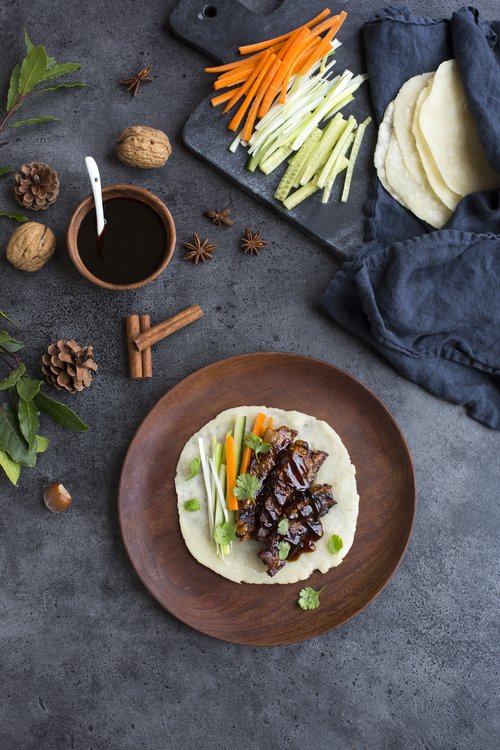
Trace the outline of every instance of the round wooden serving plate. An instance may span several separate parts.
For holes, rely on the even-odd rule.
[[[310,638],[335,628],[362,610],[384,588],[402,558],[410,536],[415,510],[415,481],[411,458],[405,440],[391,415],[375,395],[349,374],[325,362],[298,355],[283,353],[260,353],[239,356],[207,366],[186,378],[162,397],[143,422],[130,445],[122,471],[119,493],[119,515],[123,539],[131,562],[145,586],[164,607],[183,622],[204,633],[231,642],[252,645],[279,645]],[[353,546],[343,562],[326,574],[314,573],[307,581],[285,585],[234,584],[199,564],[186,549],[179,528],[174,478],[180,452],[191,435],[222,410],[249,403],[308,413],[327,422],[339,433],[356,467],[360,507],[357,528]],[[304,612],[297,605],[298,591],[306,584],[318,589],[325,585],[319,609]]]

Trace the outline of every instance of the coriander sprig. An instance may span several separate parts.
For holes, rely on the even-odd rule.
[[[245,440],[245,446],[251,449],[254,453],[255,458],[258,463],[259,459],[259,454],[269,452],[272,448],[271,444],[263,441],[261,437],[257,436],[255,433],[251,432],[246,435]]]
[[[318,608],[320,604],[319,596],[325,587],[323,587],[318,591],[314,590],[313,588],[308,586],[300,590],[298,598],[298,604],[302,609],[307,610],[312,610]]]
[[[236,485],[233,491],[233,493],[239,501],[243,502],[249,500],[255,504],[257,495],[260,489],[261,484],[259,479],[254,475],[247,473],[238,475],[236,481]]]
[[[8,89],[5,114],[0,120],[0,133],[8,127],[17,127],[24,124],[38,123],[58,120],[62,119],[46,115],[11,122],[11,118],[21,108],[29,94],[44,91],[53,91],[60,88],[83,87],[85,83],[78,81],[51,83],[55,79],[80,69],[80,63],[67,63],[57,64],[56,59],[48,54],[43,45],[33,45],[26,30],[25,35],[26,54],[21,63],[15,65],[12,71]],[[43,83],[50,81],[49,85],[39,86]]]

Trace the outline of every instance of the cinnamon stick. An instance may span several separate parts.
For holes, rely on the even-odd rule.
[[[151,347],[147,347],[141,352],[142,360],[142,378],[151,378],[153,374],[152,357],[152,352]],[[151,326],[149,315],[140,315],[140,331],[141,335],[150,330]]]
[[[195,321],[203,316],[203,312],[198,305],[193,305],[161,323],[152,327],[147,331],[136,336],[132,339],[137,351],[141,352],[175,332]]]
[[[141,332],[139,315],[133,314],[126,317],[126,329],[129,364],[129,374],[131,379],[139,379],[143,377],[142,353],[134,346],[133,341]]]

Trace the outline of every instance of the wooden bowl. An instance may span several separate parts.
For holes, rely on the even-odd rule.
[[[116,290],[133,290],[144,286],[159,276],[167,266],[173,255],[176,242],[176,232],[173,219],[166,205],[156,196],[142,187],[124,184],[114,184],[103,188],[102,192],[104,201],[119,198],[127,198],[136,200],[149,206],[157,213],[165,228],[167,238],[164,258],[154,272],[147,277],[131,284],[116,284],[105,281],[94,275],[83,262],[80,256],[77,242],[80,226],[87,213],[94,208],[95,204],[92,195],[87,196],[76,208],[70,219],[67,230],[67,247],[70,258],[81,275],[94,284],[107,289]]]

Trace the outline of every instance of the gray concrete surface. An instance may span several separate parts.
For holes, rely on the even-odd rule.
[[[34,471],[25,472],[18,490],[0,480],[0,749],[5,750],[132,750],[261,748],[487,750],[499,747],[498,698],[498,628],[499,435],[468,419],[462,409],[438,400],[401,378],[368,347],[332,323],[318,307],[318,298],[337,266],[333,258],[186,152],[179,141],[182,124],[207,90],[202,58],[167,35],[166,24],[173,1],[87,3],[4,0],[0,7],[0,91],[5,92],[11,65],[23,54],[22,26],[61,60],[81,61],[88,89],[56,92],[28,103],[25,115],[62,114],[63,123],[20,129],[0,138],[0,163],[15,166],[32,159],[46,160],[60,172],[62,185],[60,201],[42,217],[58,234],[58,254],[39,274],[20,274],[0,258],[0,306],[20,322],[19,336],[28,343],[28,361],[34,370],[45,344],[63,335],[94,344],[101,369],[93,388],[71,400],[93,428],[81,437],[44,424],[53,444]],[[198,368],[217,359],[254,350],[290,350],[326,359],[354,374],[383,399],[401,425],[413,453],[419,489],[417,520],[408,552],[395,577],[375,602],[345,627],[309,642],[273,649],[242,648],[207,638],[177,622],[154,602],[133,573],[119,538],[116,503],[117,483],[126,448],[141,419],[164,391]],[[159,281],[137,293],[111,294],[88,285],[74,271],[65,253],[64,228],[73,206],[87,190],[81,159],[89,152],[98,159],[105,181],[135,182],[156,191],[171,207],[181,239],[209,227],[199,213],[209,206],[232,206],[235,227],[210,235],[222,241],[214,261],[199,269],[184,262],[179,251]],[[196,301],[207,311],[204,320],[155,351],[155,379],[144,384],[127,380],[121,318],[130,311],[150,312],[157,321]],[[175,150],[166,170],[151,173],[128,170],[113,157],[114,136],[122,127],[143,122],[167,130]],[[76,499],[70,513],[57,517],[47,512],[40,498],[44,483],[63,479]],[[240,227],[260,227],[273,246],[256,259],[247,258],[237,249]],[[145,64],[153,64],[155,80],[133,100],[116,83]],[[409,2],[415,10],[443,15],[445,3]],[[0,181],[1,208],[13,207],[8,177]],[[250,7],[267,11],[276,6],[274,0],[245,0]],[[0,245],[4,248],[14,225],[1,219]],[[492,18],[497,2],[490,0],[477,4]],[[379,4],[364,2],[368,16]]]

